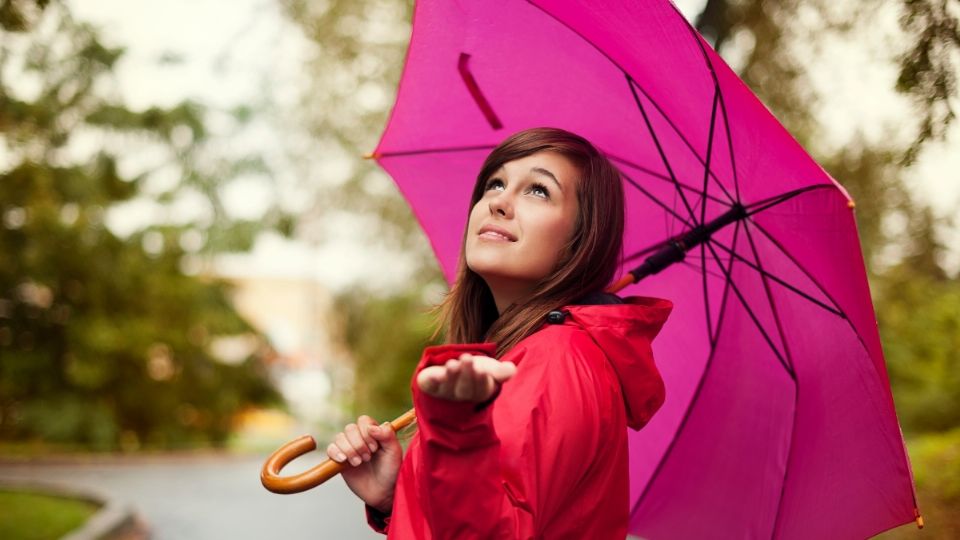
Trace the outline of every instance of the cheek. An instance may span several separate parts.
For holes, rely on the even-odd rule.
[[[539,239],[553,246],[560,246],[566,243],[572,235],[574,231],[576,216],[568,211],[561,213],[553,213],[542,216],[537,227]]]
[[[574,225],[566,216],[553,216],[542,221],[537,228],[536,238],[532,247],[537,251],[540,266],[551,267],[559,256],[559,252],[572,236]]]
[[[477,203],[471,211],[468,217],[468,221],[466,225],[465,235],[463,247],[465,255],[469,256],[471,252],[471,246],[475,239],[476,233],[482,222],[482,212],[479,211],[480,203]]]
[[[468,233],[476,229],[479,225],[479,221],[480,217],[479,212],[480,203],[478,202],[471,210],[468,217],[468,221],[466,225],[466,230]]]

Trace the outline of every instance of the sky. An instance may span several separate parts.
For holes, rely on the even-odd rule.
[[[127,52],[117,69],[116,80],[127,105],[137,109],[155,105],[169,106],[189,97],[221,110],[261,100],[265,94],[279,107],[292,107],[301,91],[308,88],[302,66],[312,47],[295,26],[284,18],[277,0],[169,0],[162,2],[139,0],[71,1],[75,16],[99,26],[107,43],[126,46]],[[858,127],[872,137],[895,136],[910,119],[906,100],[892,91],[896,70],[880,61],[891,53],[890,42],[897,34],[896,11],[892,10],[869,33],[852,43],[829,43],[827,57],[818,59],[809,73],[814,84],[830,98],[818,112],[831,125],[831,144],[843,143]],[[222,272],[317,279],[335,290],[377,276],[375,262],[391,255],[380,250],[365,247],[347,234],[321,245],[285,240],[270,234],[261,236],[252,253],[222,258]],[[931,203],[940,215],[960,213],[960,125],[953,125],[949,142],[930,146],[907,179],[919,195]],[[248,178],[224,187],[229,211],[238,216],[257,217],[271,193],[262,179]],[[144,199],[113,209],[108,222],[117,232],[130,232],[161,216],[164,211]],[[263,125],[248,131],[241,140],[232,142],[264,151],[268,156],[284,154],[276,126]],[[349,159],[331,155],[320,172],[320,181],[338,182],[351,172]],[[677,0],[677,5],[688,17],[700,9],[705,0]],[[293,206],[301,202],[293,178],[285,195]],[[197,210],[188,199],[176,211],[187,215]],[[960,249],[956,249],[948,263],[955,269],[960,268]],[[344,231],[357,229],[348,216],[340,216]],[[401,268],[391,274],[402,281],[405,272]],[[736,49],[729,57],[736,68]],[[159,62],[165,57],[176,62]]]

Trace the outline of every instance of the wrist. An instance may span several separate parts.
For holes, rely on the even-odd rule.
[[[393,501],[393,497],[391,496],[375,504],[367,503],[370,507],[379,512],[385,515],[390,515],[392,512]]]

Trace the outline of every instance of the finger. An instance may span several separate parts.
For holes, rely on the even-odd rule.
[[[461,362],[460,373],[456,384],[453,390],[453,397],[459,400],[469,400],[473,398],[476,389],[478,385],[478,374],[474,368],[472,359],[466,359]]]
[[[352,423],[345,428],[344,432],[347,439],[354,448],[363,461],[369,461],[371,455],[366,443],[360,435],[360,431],[357,425]]]
[[[375,440],[369,433],[370,427],[378,425],[369,415],[361,415],[358,419],[357,423],[361,437],[371,453],[376,451],[378,446]]]
[[[488,373],[498,382],[503,382],[513,377],[516,373],[516,365],[508,361],[500,361],[496,359],[488,357],[475,357],[475,362],[478,371],[482,371]]]
[[[445,364],[445,368],[446,366],[448,372],[453,373],[459,372],[463,361],[456,359],[449,359]]]
[[[334,443],[338,448],[346,457],[346,461],[350,463],[351,465],[356,466],[362,463],[362,459],[347,438],[344,432],[339,432],[335,438]]]
[[[376,426],[371,426],[369,432],[376,439],[385,450],[398,443],[397,436],[395,431],[388,421]]]
[[[327,454],[329,458],[339,463],[343,463],[347,460],[347,456],[340,450],[336,444],[330,443],[327,448]]]
[[[444,367],[444,377],[436,389],[435,395],[448,399],[452,397],[462,375],[463,370],[462,363],[458,360],[449,360]]]
[[[496,381],[501,382],[507,381],[513,377],[517,371],[516,365],[513,363],[508,361],[502,362],[498,361],[493,372],[491,373]]]
[[[439,386],[446,378],[446,369],[442,366],[431,366],[421,370],[417,377],[418,386],[419,386],[421,390],[431,394],[434,394]]]

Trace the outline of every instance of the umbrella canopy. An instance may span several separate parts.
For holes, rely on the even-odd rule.
[[[414,8],[413,33],[397,98],[386,129],[372,157],[394,178],[427,234],[448,280],[453,280],[472,187],[485,155],[509,134],[532,126],[558,126],[586,137],[622,169],[627,197],[624,273],[672,238],[695,235],[712,222],[717,230],[677,262],[621,292],[669,298],[676,308],[653,347],[668,393],[662,409],[642,431],[630,433],[631,533],[650,538],[743,537],[808,538],[862,538],[913,520],[918,516],[911,473],[889,386],[849,194],[811,158],[668,1],[469,1],[419,0]]]

